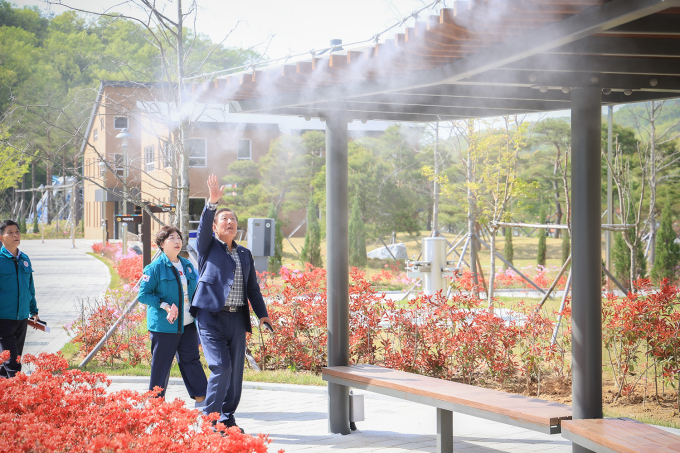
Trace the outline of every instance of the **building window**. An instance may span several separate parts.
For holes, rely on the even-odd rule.
[[[115,129],[119,129],[128,128],[128,118],[126,117],[120,117],[116,116],[115,118],[114,116],[114,127]]]
[[[237,160],[252,160],[252,154],[251,139],[239,139],[237,145]]]
[[[187,139],[185,142],[185,150],[189,157],[189,167],[206,167],[207,161],[206,157],[207,153],[207,146],[206,139]]]
[[[191,229],[197,229],[200,220],[201,214],[205,206],[206,202],[206,198],[189,198],[189,217]]]
[[[174,160],[174,145],[168,142],[165,142],[162,147],[162,152],[163,164],[164,168],[172,167]]]
[[[124,176],[124,168],[125,166],[123,157],[125,156],[121,153],[114,153],[113,156],[114,170],[118,176]]]
[[[145,170],[146,172],[150,172],[154,170],[155,160],[155,154],[154,145],[151,145],[144,148],[145,164]]]
[[[98,129],[94,129],[93,134],[93,141],[97,141],[98,137]]]

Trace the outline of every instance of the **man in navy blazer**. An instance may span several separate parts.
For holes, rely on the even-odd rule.
[[[196,319],[204,354],[211,372],[208,384],[204,410],[205,415],[215,412],[220,414],[220,421],[228,427],[237,426],[234,415],[241,397],[246,345],[246,332],[252,332],[248,303],[249,302],[260,321],[260,329],[265,322],[271,324],[258,282],[251,251],[233,241],[237,231],[237,216],[227,208],[217,209],[217,203],[223,195],[224,186],[219,188],[216,175],[209,175],[208,182],[210,199],[201,216],[197,234],[198,265],[200,275],[191,310]]]

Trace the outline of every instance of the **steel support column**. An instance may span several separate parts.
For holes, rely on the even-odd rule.
[[[588,87],[571,90],[572,172],[572,268],[573,275],[572,304],[572,407],[574,419],[602,418],[602,377],[601,262],[601,126],[602,119],[601,106],[602,93],[600,88]],[[591,451],[575,444],[572,451],[580,453]]]
[[[348,203],[348,133],[347,120],[340,114],[326,120],[327,238],[327,300],[328,332],[327,349],[329,366],[349,366],[349,254],[348,221],[349,216]],[[328,390],[329,431],[333,433],[349,434],[349,387],[339,384],[329,383]]]

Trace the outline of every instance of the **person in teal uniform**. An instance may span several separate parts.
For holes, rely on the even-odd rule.
[[[23,352],[29,316],[38,321],[38,310],[35,295],[32,264],[27,255],[19,250],[21,235],[18,224],[12,220],[6,220],[0,223],[0,238],[2,246],[0,250],[0,351],[8,350],[10,354],[9,360],[5,362],[0,362],[0,377],[11,378],[21,370],[21,364],[16,360]]]
[[[189,260],[179,256],[182,246],[182,234],[177,228],[170,226],[163,226],[156,235],[156,244],[162,252],[157,259],[144,268],[139,289],[139,301],[147,306],[147,327],[150,333],[152,358],[149,391],[157,386],[164,389],[157,395],[163,398],[173,360],[177,356],[180,371],[189,396],[200,403],[205,399],[207,388],[207,379],[200,361],[198,332],[195,321],[189,310],[197,284],[198,277],[194,268]]]

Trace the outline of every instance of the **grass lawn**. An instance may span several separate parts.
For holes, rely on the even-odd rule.
[[[121,284],[121,280],[118,274],[115,270],[112,260],[97,253],[91,252],[86,253],[103,262],[108,268],[110,273],[111,279],[109,286],[110,289],[115,289],[119,288]]]

